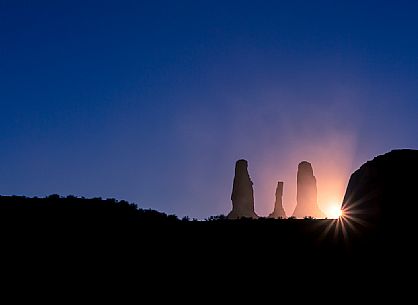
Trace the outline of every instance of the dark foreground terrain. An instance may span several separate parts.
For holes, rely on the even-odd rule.
[[[113,200],[62,198],[56,195],[43,199],[16,197],[0,197],[1,266],[3,278],[21,293],[29,291],[55,299],[54,294],[58,294],[59,300],[72,300],[76,302],[80,293],[89,295],[92,302],[98,299],[107,299],[109,294],[116,294],[118,303],[124,296],[141,301],[146,295],[154,300],[164,301],[181,292],[181,298],[192,294],[217,301],[219,292],[231,300],[248,300],[247,295],[258,301],[261,293],[296,293],[298,301],[303,297],[310,299],[313,294],[321,299],[329,295],[329,290],[354,285],[358,290],[351,293],[374,294],[373,286],[377,283],[390,284],[392,294],[395,288],[394,283],[403,287],[415,270],[415,240],[386,241],[379,233],[360,227],[356,234],[344,232],[341,220],[289,219],[227,220],[219,216],[205,221],[188,221],[154,211],[137,209],[134,205]]]
[[[270,265],[278,261],[300,260],[295,267],[312,262],[359,259],[373,263],[376,257],[390,256],[394,253],[407,253],[407,245],[397,244],[386,244],[384,238],[366,226],[357,226],[356,232],[350,231],[343,218],[338,220],[294,219],[250,219],[228,220],[223,217],[212,217],[204,221],[181,220],[174,216],[151,210],[143,210],[124,201],[62,197],[53,195],[46,198],[0,197],[0,226],[3,238],[3,244],[8,244],[11,251],[20,249],[19,253],[60,253],[66,255],[74,253],[74,258],[81,254],[100,253],[99,257],[104,257],[108,254],[121,254],[147,260],[161,259],[161,264],[175,258],[188,262],[188,258],[192,259],[210,257],[205,263],[226,262],[246,268],[249,261],[259,264],[265,261]]]

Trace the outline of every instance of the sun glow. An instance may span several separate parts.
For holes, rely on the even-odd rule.
[[[343,214],[342,209],[341,211],[340,205],[336,204],[334,204],[328,209],[327,214],[328,218],[332,219],[336,219],[340,218]]]

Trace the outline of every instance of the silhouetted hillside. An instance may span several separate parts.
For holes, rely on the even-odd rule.
[[[36,240],[48,248],[51,241],[58,243],[71,241],[74,250],[80,247],[89,249],[93,245],[100,247],[106,244],[116,243],[123,247],[127,246],[132,249],[141,249],[141,255],[158,255],[167,251],[187,256],[203,249],[205,254],[210,253],[215,258],[224,251],[232,254],[238,260],[243,259],[252,253],[263,253],[278,254],[283,258],[302,256],[310,252],[308,262],[312,259],[335,259],[335,257],[363,255],[374,252],[375,246],[379,246],[375,237],[365,234],[359,239],[354,239],[355,235],[344,236],[341,224],[344,220],[317,220],[312,218],[298,219],[272,219],[266,218],[252,219],[246,218],[231,220],[223,216],[211,217],[204,221],[190,220],[186,218],[179,220],[175,215],[168,215],[152,210],[139,209],[135,204],[113,199],[63,197],[52,195],[45,198],[31,198],[15,196],[0,196],[0,227],[5,234],[6,239],[25,241],[30,244]]]
[[[88,225],[96,224],[112,226],[117,224],[119,225],[171,223],[179,221],[176,216],[163,213],[149,209],[150,210],[139,209],[136,205],[123,200],[94,198],[90,199],[80,198],[74,196],[62,197],[58,195],[51,195],[45,198],[31,198],[20,196],[0,196],[0,218],[3,223],[18,223],[24,226],[33,225],[43,225],[47,223],[53,223],[61,225],[72,226],[83,224]]]
[[[267,218],[230,220],[223,216],[211,217],[204,221],[189,220],[151,210],[143,210],[128,202],[111,199],[103,200],[99,198],[89,199],[53,195],[46,198],[0,197],[0,229],[18,250],[22,247],[39,248],[48,252],[52,248],[63,248],[70,253],[84,251],[100,252],[100,256],[114,252],[129,253],[139,258],[155,262],[165,261],[173,257],[180,257],[182,261],[192,260],[196,257],[209,256],[212,262],[224,262],[227,257],[239,265],[244,265],[247,260],[259,259],[266,254],[279,257],[283,260],[299,257],[303,258],[300,264],[308,264],[314,260],[333,259],[339,255],[356,255],[343,240],[336,237],[337,220],[293,219],[271,219]]]
[[[3,247],[12,253],[13,258],[22,257],[23,262],[29,253],[42,261],[51,259],[50,253],[55,253],[54,259],[68,259],[101,266],[107,266],[110,262],[130,266],[135,261],[162,269],[185,266],[203,266],[208,270],[254,270],[254,265],[276,272],[286,269],[309,270],[331,265],[339,266],[343,261],[347,272],[361,272],[372,269],[399,270],[413,265],[415,258],[417,196],[415,189],[418,184],[418,151],[407,150],[391,152],[366,163],[352,175],[344,201],[344,216],[338,220],[294,219],[270,219],[266,218],[229,220],[225,216],[211,217],[204,221],[189,220],[151,210],[143,210],[125,201],[78,198],[71,196],[65,198],[53,195],[46,198],[0,197],[0,225]]]
[[[246,219],[228,220],[225,216],[211,217],[205,221],[188,220],[187,218],[180,220],[175,216],[166,214],[151,210],[138,209],[136,205],[112,199],[103,200],[99,198],[89,199],[73,197],[62,197],[54,195],[44,198],[32,198],[13,196],[8,197],[0,196],[0,227],[12,238],[23,238],[30,242],[33,236],[47,241],[65,237],[84,245],[92,240],[96,241],[119,242],[126,241],[130,246],[151,249],[161,248],[163,252],[169,250],[184,251],[188,249],[192,251],[201,248],[208,248],[207,251],[216,251],[220,250],[231,251],[248,251],[247,247],[257,246],[261,250],[271,251],[279,245],[288,249],[282,252],[283,255],[294,253],[298,249],[310,250],[314,247],[321,247],[330,235],[325,232],[327,226],[336,220],[292,219],[275,219],[261,218],[257,220]]]

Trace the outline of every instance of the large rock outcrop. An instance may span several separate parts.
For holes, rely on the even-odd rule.
[[[311,164],[307,161],[303,161],[298,165],[297,180],[297,205],[293,214],[294,217],[299,218],[307,217],[308,216],[316,218],[324,218],[325,216],[323,212],[319,208],[317,202],[317,188],[316,179],[313,173],[313,169]]]
[[[399,240],[403,237],[412,235],[416,238],[415,232],[417,232],[416,220],[418,209],[418,150],[394,150],[365,163],[351,175],[342,205],[343,215],[343,219],[347,224],[346,226],[348,230],[359,231],[370,231],[382,233],[386,236],[392,235],[394,239]]]
[[[269,215],[269,218],[286,218],[286,214],[283,207],[282,197],[283,195],[283,187],[284,183],[280,181],[277,184],[276,192],[275,195],[276,197],[275,204],[273,212]]]
[[[233,207],[231,212],[227,215],[229,219],[236,219],[245,217],[248,218],[258,218],[254,210],[254,205],[253,184],[248,173],[248,162],[245,160],[237,160],[235,168],[235,174],[233,184],[233,188],[231,196],[232,204]]]

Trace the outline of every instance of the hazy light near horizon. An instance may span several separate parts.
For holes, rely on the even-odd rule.
[[[277,151],[273,149],[271,155],[261,164],[250,165],[250,175],[254,178],[255,200],[256,210],[260,216],[271,212],[273,208],[275,189],[278,181],[284,181],[283,205],[287,215],[291,217],[296,206],[296,185],[297,167],[300,162],[305,160],[312,164],[317,183],[317,192],[318,206],[328,218],[338,218],[337,213],[341,206],[347,185],[354,166],[353,161],[355,145],[356,143],[354,133],[346,132],[341,132],[329,131],[315,137],[310,135],[299,136],[300,142],[289,145],[284,149]]]

